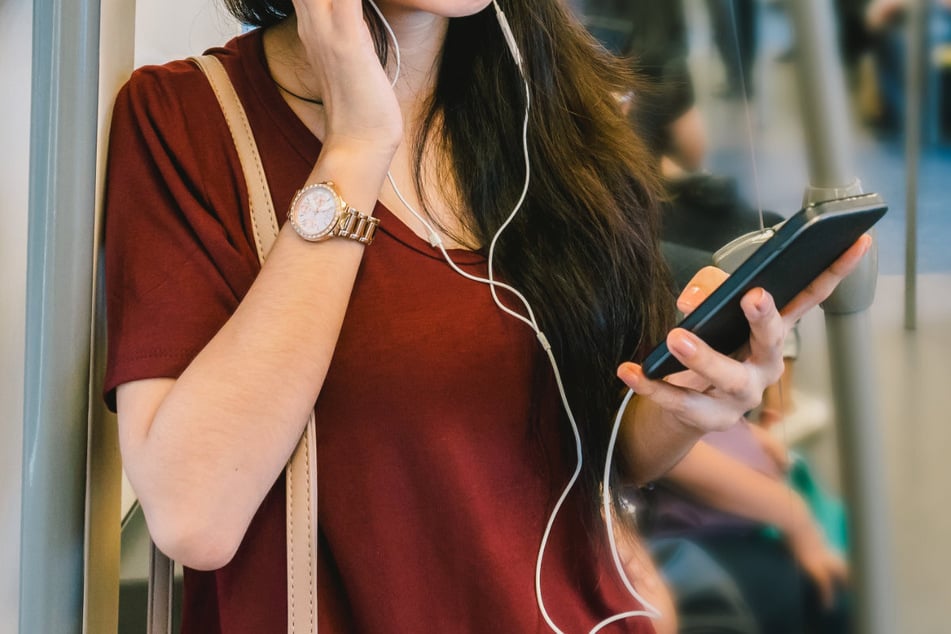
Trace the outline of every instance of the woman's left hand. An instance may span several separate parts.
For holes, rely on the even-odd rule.
[[[782,357],[783,341],[792,327],[804,314],[827,298],[841,281],[855,268],[870,246],[871,238],[866,234],[779,313],[772,297],[762,289],[753,289],[742,298],[741,306],[750,324],[751,335],[745,355],[735,358],[717,352],[693,334],[681,328],[675,328],[669,333],[666,341],[671,353],[688,369],[659,380],[649,380],[637,363],[623,363],[618,370],[618,376],[639,395],[650,400],[679,422],[702,433],[726,429],[739,421],[744,414],[758,405],[765,388],[778,380],[784,369]],[[696,275],[678,300],[678,308],[687,315],[728,276],[715,267],[707,267]]]

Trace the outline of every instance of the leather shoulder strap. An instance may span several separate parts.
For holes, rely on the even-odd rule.
[[[286,468],[287,578],[288,634],[317,633],[317,474],[315,418],[312,412],[303,434]],[[248,191],[254,240],[259,259],[262,265],[278,234],[278,224],[260,156],[245,111],[225,69],[216,57],[207,55],[191,59],[206,75],[222,109],[237,151]],[[150,579],[149,606],[171,606],[171,592],[165,600],[151,594],[156,591],[161,592],[169,586],[156,580],[154,576],[167,570],[159,552],[154,558]],[[167,634],[159,629],[150,629],[150,634]]]
[[[315,415],[311,413],[305,430],[286,468],[287,577],[288,615],[288,634],[317,634],[317,473]]]
[[[248,192],[251,212],[252,229],[259,260],[263,263],[278,234],[278,225],[274,208],[260,155],[244,109],[229,77],[221,62],[211,55],[190,58],[205,74],[218,100],[232,136],[240,161]]]

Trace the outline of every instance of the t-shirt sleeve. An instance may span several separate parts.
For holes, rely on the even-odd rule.
[[[189,62],[179,62],[160,67],[149,67],[136,71],[117,96],[111,127],[107,178],[104,198],[108,358],[104,389],[107,404],[115,409],[115,389],[120,384],[139,379],[163,377],[176,378],[229,318],[253,281],[259,267],[247,233],[246,191],[231,139],[214,95],[201,72]]]

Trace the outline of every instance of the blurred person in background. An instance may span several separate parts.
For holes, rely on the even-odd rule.
[[[725,73],[725,84],[722,91],[722,95],[729,98],[750,98],[753,93],[753,69],[756,56],[757,42],[757,0],[707,0],[707,5],[710,16],[714,42],[721,57]]]
[[[700,113],[696,106],[693,85],[687,63],[688,51],[687,26],[683,0],[672,0],[665,2],[631,2],[627,0],[587,0],[576,5],[589,31],[607,49],[614,54],[627,59],[632,66],[649,83],[635,96],[638,107],[637,130],[656,155],[662,156],[665,175],[696,171],[702,168],[707,148],[707,136]]]
[[[905,23],[911,0],[840,0],[848,6],[842,13],[843,23],[853,24],[861,35],[846,35],[843,40],[847,60],[865,51],[870,52],[871,68],[861,75],[860,94],[860,108],[863,118],[878,131],[885,133],[898,133],[903,129],[905,114],[905,81],[907,61],[907,36]],[[926,8],[929,12],[927,63],[940,74],[938,88],[945,92],[951,91],[951,83],[946,80],[951,75],[951,0],[927,0]],[[939,116],[938,127],[946,134],[951,128],[951,113],[945,105],[933,116]],[[937,101],[943,104],[949,103],[949,96],[942,93]]]

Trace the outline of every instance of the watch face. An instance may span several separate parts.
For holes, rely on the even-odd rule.
[[[294,228],[299,235],[309,240],[317,240],[328,237],[338,222],[340,211],[340,202],[334,191],[324,185],[314,185],[301,191],[292,206],[291,220]]]

